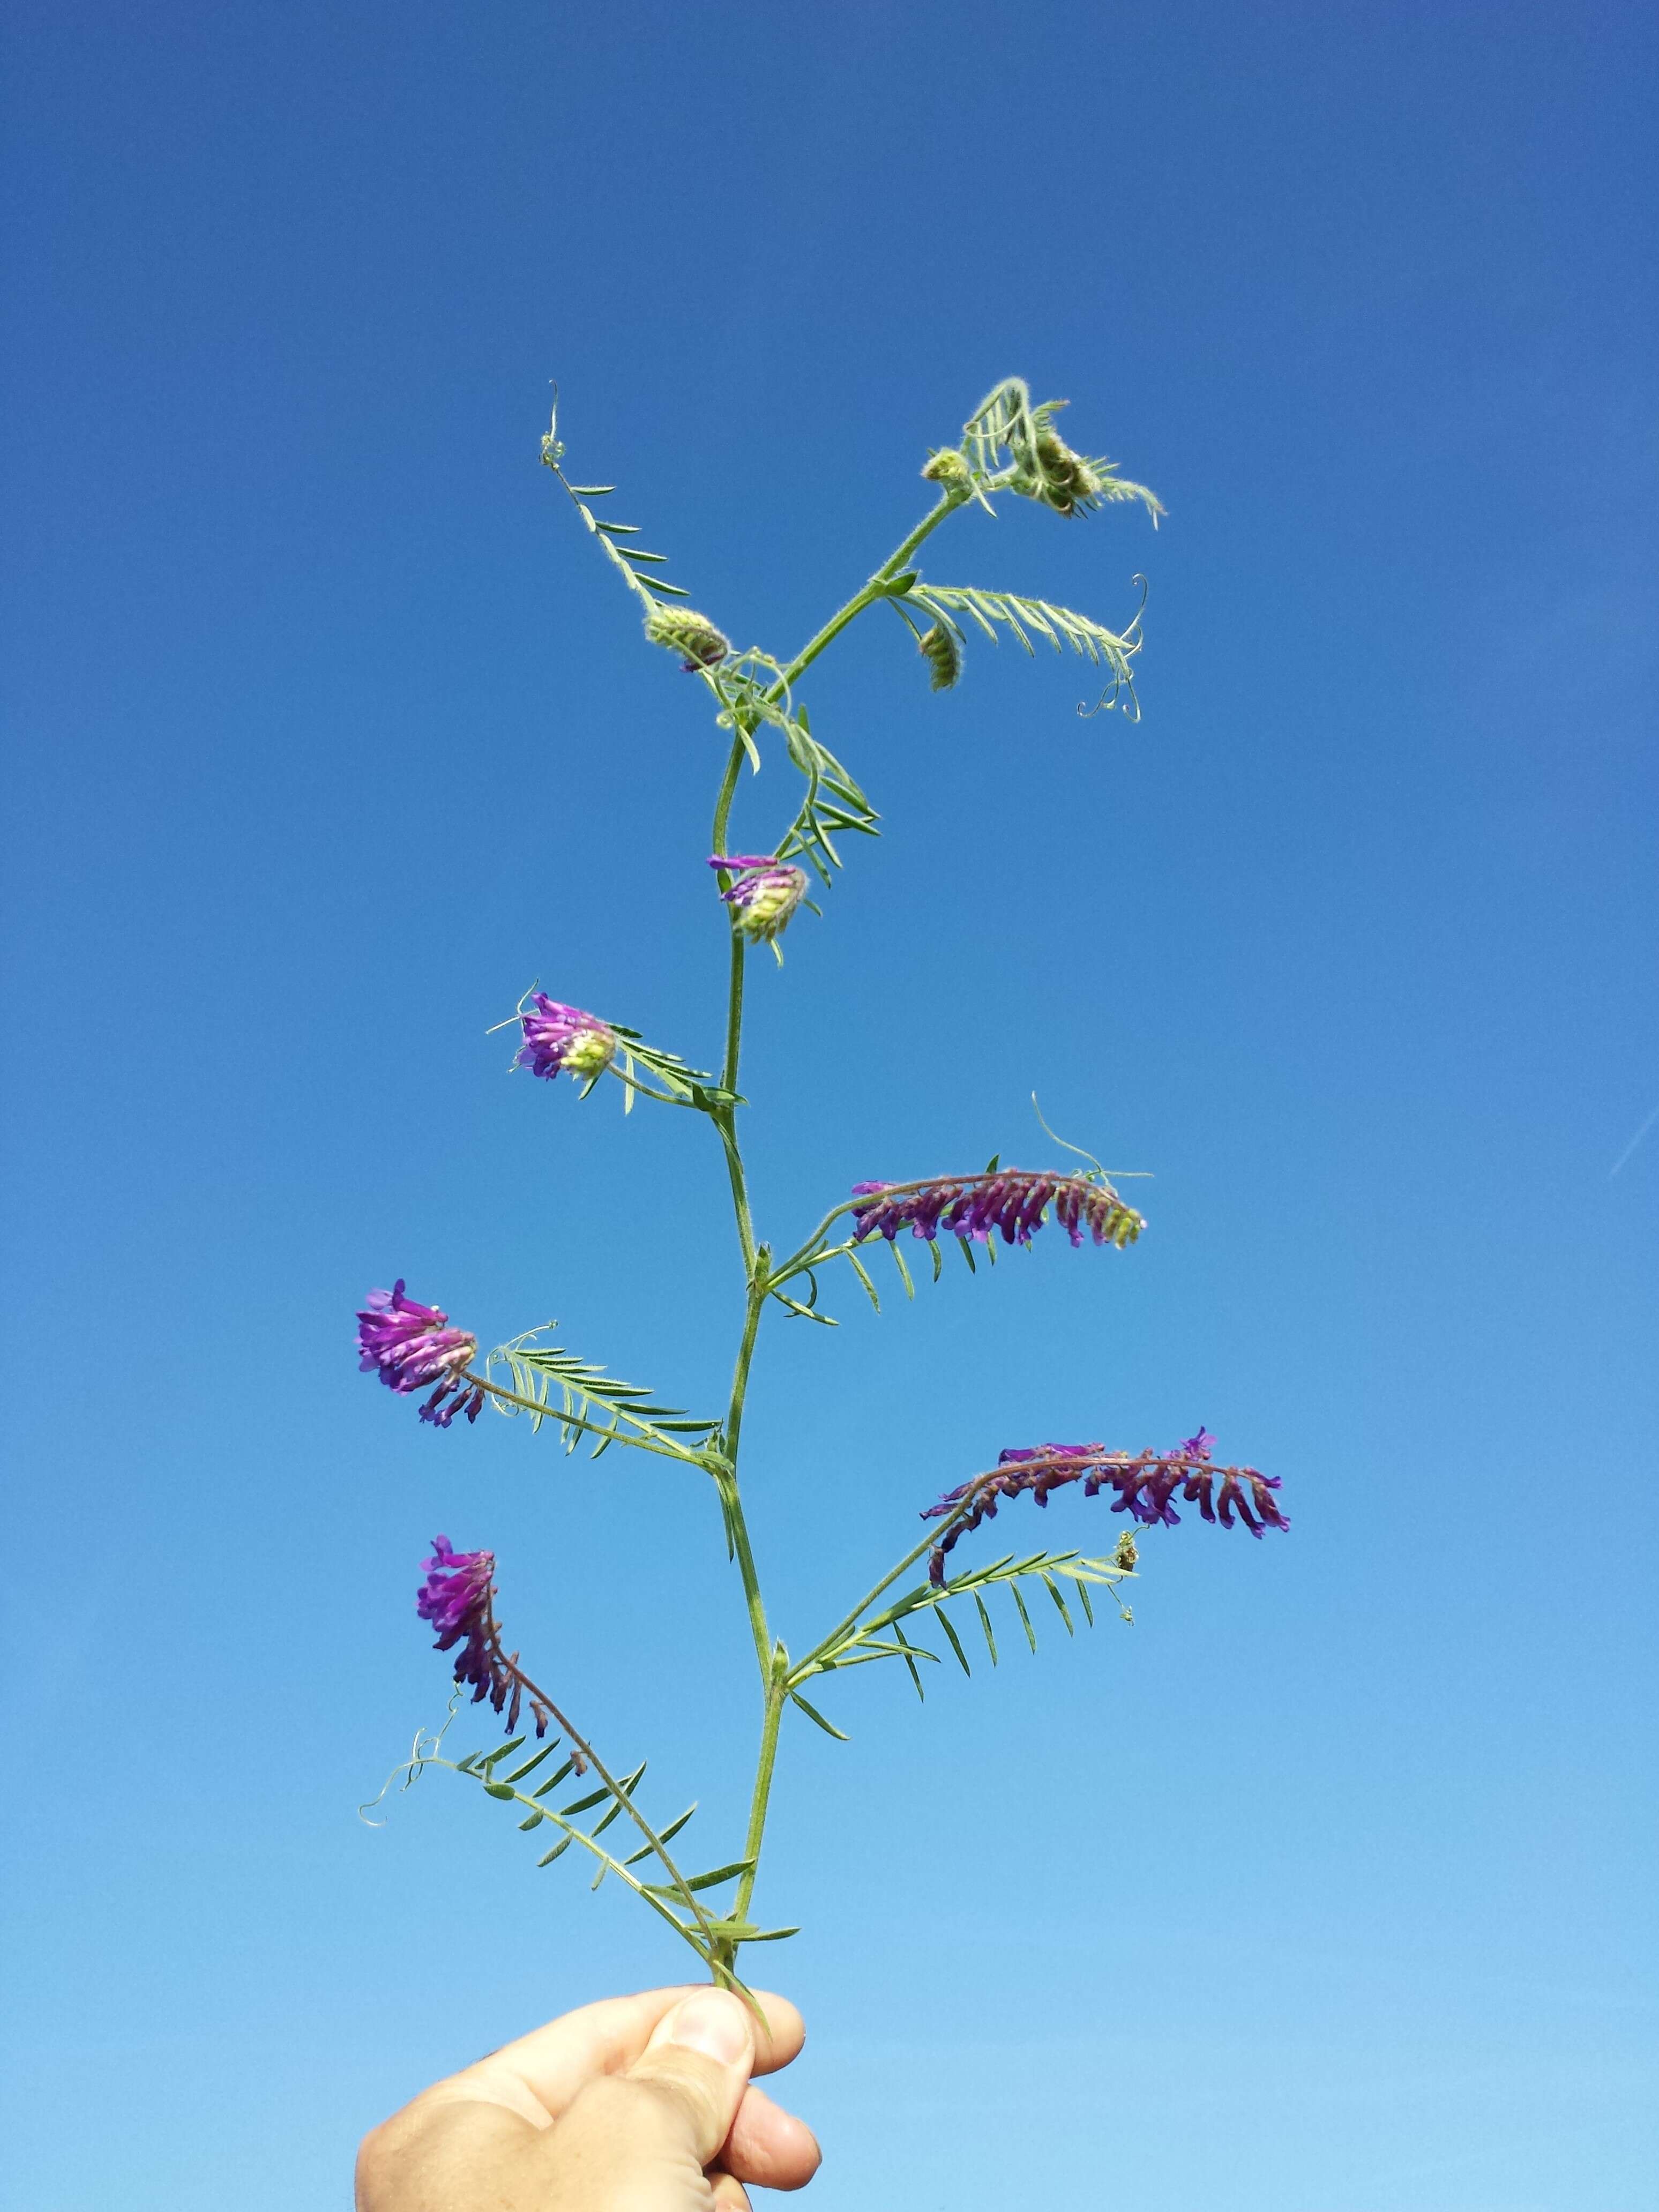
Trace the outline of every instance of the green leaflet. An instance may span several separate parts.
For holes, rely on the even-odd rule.
[[[896,1621],[893,1625],[893,1634],[902,1655],[919,1699],[925,1702],[925,1693],[920,1673],[915,1662],[915,1654],[922,1650],[916,1646],[914,1651],[905,1638],[902,1628]],[[923,1652],[921,1656],[934,1657],[932,1653]]]
[[[717,1918],[710,1923],[710,1932],[720,1940],[738,1943],[783,1940],[799,1932],[798,1926],[771,1929],[761,1929],[750,1922]]]
[[[1069,1635],[1074,1634],[1074,1629],[1070,1614],[1060,1589],[1049,1574],[1043,1572],[1039,1578],[1048,1591],[1056,1607]]]
[[[837,1741],[844,1742],[851,1740],[846,1734],[835,1726],[797,1691],[792,1690],[790,1695],[793,1702],[812,1721]]]
[[[1016,1583],[1010,1583],[1010,1589],[1031,1650],[1034,1655],[1037,1648],[1034,1630],[1024,1601],[1023,1595]]]
[[[665,1826],[657,1832],[659,1842],[666,1844],[681,1832],[696,1812],[698,1807],[695,1803]],[[654,1846],[647,1843],[622,1863],[625,1867],[631,1867],[654,1855]]]
[[[989,1616],[981,1595],[978,1590],[974,1590],[974,1600],[993,1666],[999,1664],[997,1649]]]
[[[875,1311],[879,1314],[881,1310],[879,1298],[872,1281],[855,1251],[849,1249],[845,1255],[865,1290]]]
[[[748,1858],[743,1858],[696,1875],[686,1877],[685,1887],[694,1893],[717,1887],[749,1871],[753,1861]]]
[[[934,1613],[965,1675],[971,1675],[971,1669],[956,1630],[941,1604],[933,1608]]]
[[[507,1783],[516,1785],[531,1773],[558,1747],[561,1739],[554,1737],[508,1774],[501,1778]]]

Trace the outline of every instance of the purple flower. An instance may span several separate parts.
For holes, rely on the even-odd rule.
[[[445,1312],[406,1298],[402,1278],[390,1293],[379,1288],[369,1292],[365,1309],[358,1312],[360,1371],[378,1371],[383,1383],[400,1394],[411,1394],[434,1385],[432,1395],[421,1408],[421,1419],[447,1428],[456,1413],[465,1410],[469,1422],[475,1421],[484,1401],[483,1387],[466,1382],[465,1372],[477,1354],[477,1339],[468,1332],[449,1328]]]
[[[968,1176],[945,1177],[908,1185],[872,1182],[854,1185],[854,1195],[868,1202],[854,1210],[854,1241],[878,1233],[891,1243],[907,1224],[914,1236],[933,1243],[941,1231],[984,1242],[997,1230],[1007,1243],[1029,1243],[1051,1206],[1075,1248],[1083,1244],[1085,1231],[1097,1245],[1124,1246],[1135,1241],[1146,1224],[1140,1214],[1123,1203],[1108,1182],[1090,1176],[1054,1174],[1009,1169]]]
[[[754,942],[772,942],[781,934],[805,893],[808,878],[802,868],[778,861],[771,854],[747,855],[710,855],[708,866],[736,874],[738,879],[720,896],[732,907],[733,924],[744,937]]]
[[[610,1065],[617,1048],[617,1035],[606,1023],[581,1009],[554,1000],[543,993],[532,994],[532,1011],[520,1017],[526,1041],[515,1056],[515,1066],[528,1067],[535,1076],[552,1080],[566,1067],[576,1077],[595,1079]]]
[[[996,1470],[957,1486],[922,1514],[924,1520],[957,1515],[929,1559],[929,1580],[938,1588],[945,1579],[945,1559],[961,1537],[995,1516],[1000,1500],[1028,1492],[1043,1507],[1054,1489],[1082,1480],[1085,1497],[1109,1487],[1117,1492],[1113,1509],[1144,1523],[1179,1524],[1172,1501],[1177,1491],[1184,1502],[1196,1502],[1205,1520],[1231,1528],[1237,1517],[1258,1539],[1266,1527],[1287,1528],[1290,1525],[1273,1495],[1280,1481],[1245,1467],[1212,1469],[1208,1461],[1215,1439],[1203,1428],[1166,1454],[1146,1451],[1135,1455],[1108,1450],[1102,1443],[1060,1444],[1004,1450]]]
[[[548,1708],[518,1672],[517,1654],[505,1655],[493,1611],[495,1555],[489,1552],[458,1553],[441,1534],[434,1539],[433,1555],[422,1563],[426,1578],[417,1595],[417,1615],[437,1629],[434,1648],[443,1652],[461,1645],[452,1670],[457,1684],[472,1688],[474,1704],[488,1699],[497,1714],[505,1712],[507,1732],[516,1728],[526,1690],[538,1736],[544,1735],[551,1716]]]

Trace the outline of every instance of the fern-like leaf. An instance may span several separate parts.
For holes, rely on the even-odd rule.
[[[648,1838],[643,1848],[622,1857],[598,1839],[625,1812],[638,1824],[642,1820],[633,1796],[646,1771],[644,1761],[626,1777],[585,1793],[561,1807],[545,1802],[561,1778],[557,1776],[530,1795],[518,1786],[538,1760],[498,1778],[496,1771],[521,1740],[457,1760],[431,1760],[479,1783],[486,1796],[521,1813],[519,1827],[526,1832],[551,1826],[559,1838],[537,1861],[539,1867],[552,1864],[577,1845],[597,1864],[593,1888],[612,1873],[674,1929],[706,1964],[732,1980],[728,1970],[718,1967],[716,1952],[724,1924],[702,1906],[697,1893],[739,1869],[722,1869],[702,1876],[684,1877],[665,1853],[667,1842],[684,1829],[696,1809],[695,1805]],[[646,1858],[654,1858],[665,1880],[647,1882],[632,1870]],[[583,1826],[583,1816],[603,1806],[606,1808],[591,1826]]]
[[[599,518],[589,502],[612,495],[616,488],[611,485],[578,485],[571,483],[562,467],[564,448],[556,436],[556,407],[553,422],[542,442],[541,458],[568,495],[583,522],[629,588],[643,601],[648,611],[666,600],[689,597],[685,588],[668,582],[654,573],[669,557],[634,546],[629,542],[639,535],[638,526]]]
[[[1090,1586],[1107,1588],[1116,1598],[1115,1586],[1131,1573],[1111,1560],[1087,1558],[1075,1551],[1008,1556],[948,1577],[942,1584],[920,1583],[856,1625],[802,1663],[790,1679],[791,1695],[810,1677],[895,1657],[906,1662],[920,1692],[915,1660],[938,1656],[905,1636],[903,1623],[934,1616],[964,1672],[970,1672],[966,1653],[946,1607],[953,1598],[971,1599],[994,1665],[999,1654],[983,1593],[998,1585],[1007,1587],[1022,1627],[1033,1651],[1036,1647],[1036,1632],[1022,1592],[1035,1584],[1041,1585],[1056,1607],[1069,1634],[1076,1631],[1059,1583],[1072,1583],[1090,1626],[1095,1623]],[[1132,1617],[1121,1599],[1117,1601],[1120,1617],[1127,1621]]]
[[[917,582],[908,597],[956,639],[959,649],[965,637],[962,617],[971,618],[993,642],[998,641],[1000,623],[1032,655],[1035,650],[1030,632],[1045,639],[1060,653],[1067,645],[1080,656],[1107,669],[1112,679],[1109,704],[1124,694],[1124,711],[1139,719],[1131,663],[1143,646],[1144,579],[1142,607],[1122,633],[1115,633],[1091,617],[1054,603],[1018,594]]]
[[[550,1322],[496,1347],[483,1364],[483,1375],[492,1378],[498,1361],[508,1370],[519,1405],[498,1394],[495,1399],[497,1409],[512,1416],[527,1410],[537,1430],[546,1419],[560,1426],[568,1451],[574,1451],[583,1436],[592,1437],[595,1458],[613,1442],[640,1446],[702,1463],[696,1444],[707,1443],[720,1425],[715,1419],[689,1416],[680,1409],[657,1403],[649,1389],[611,1376],[564,1348],[538,1341]]]

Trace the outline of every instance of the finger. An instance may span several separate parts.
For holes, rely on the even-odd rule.
[[[691,2130],[701,2166],[712,2162],[729,2135],[749,2085],[755,2053],[755,2021],[750,2010],[731,1992],[707,1988],[684,2000],[663,2019],[627,2079],[668,2094]]]
[[[732,1993],[705,1986],[670,2008],[628,2072],[595,2078],[583,2087],[544,2138],[548,2194],[554,2202],[586,2208],[707,2203],[703,2174],[729,2133],[748,2082],[754,2051],[753,2016]]]
[[[716,2207],[716,2212],[750,2212],[750,2200],[743,2185],[732,2176],[724,2172],[709,2175],[713,2206]]]
[[[653,1990],[580,2008],[504,2046],[426,2093],[430,2099],[463,2097],[505,2105],[543,2127],[565,2110],[587,2081],[626,2071],[640,2057],[666,2014],[707,1984]],[[788,2063],[801,2050],[805,2032],[799,2012],[789,2001],[771,1992],[755,1993],[763,2020],[753,2020],[756,2073],[769,2073]]]
[[[799,2189],[811,2180],[821,2163],[822,2153],[814,2134],[805,2123],[773,2102],[763,2092],[751,2086],[744,2094],[720,2154],[720,2165],[745,2183],[781,2190]]]

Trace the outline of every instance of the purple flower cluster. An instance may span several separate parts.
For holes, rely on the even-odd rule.
[[[369,1292],[365,1309],[357,1313],[360,1371],[378,1371],[383,1383],[395,1391],[408,1395],[433,1386],[433,1394],[419,1411],[421,1419],[447,1429],[457,1412],[465,1411],[469,1422],[476,1420],[485,1395],[481,1386],[466,1382],[465,1372],[477,1354],[477,1339],[468,1332],[447,1327],[447,1316],[442,1310],[408,1299],[401,1278],[390,1293],[379,1288]]]
[[[961,1538],[995,1516],[1000,1501],[1028,1492],[1043,1507],[1054,1489],[1081,1480],[1085,1495],[1093,1498],[1104,1487],[1116,1491],[1114,1512],[1127,1512],[1140,1523],[1179,1524],[1173,1498],[1197,1504],[1202,1518],[1231,1529],[1236,1518],[1259,1539],[1267,1527],[1285,1529],[1290,1524],[1273,1496],[1280,1480],[1245,1467],[1213,1468],[1208,1463],[1215,1439],[1203,1428],[1166,1454],[1146,1451],[1136,1455],[1109,1451],[1102,1443],[1060,1444],[1004,1450],[996,1470],[958,1486],[923,1513],[924,1520],[958,1514],[930,1557],[929,1578],[935,1587],[944,1584],[945,1558]]]
[[[750,941],[770,943],[781,935],[805,896],[808,880],[805,871],[767,854],[710,855],[709,866],[736,874],[737,879],[720,896],[732,907],[734,926]]]
[[[495,1555],[489,1552],[458,1553],[441,1534],[434,1539],[433,1555],[422,1563],[426,1579],[417,1595],[417,1614],[437,1630],[434,1648],[443,1652],[462,1645],[453,1664],[453,1680],[472,1689],[474,1704],[488,1699],[497,1714],[505,1712],[507,1732],[516,1728],[527,1686],[517,1670],[517,1655],[503,1655],[492,1605]],[[545,1734],[551,1715],[532,1689],[528,1698],[538,1737]]]
[[[1135,1241],[1146,1224],[1143,1216],[1123,1203],[1109,1183],[1089,1176],[1006,1170],[964,1177],[945,1177],[910,1185],[872,1182],[854,1185],[853,1195],[869,1201],[854,1211],[855,1241],[879,1233],[890,1243],[906,1224],[915,1237],[934,1242],[941,1230],[983,1242],[998,1231],[1006,1243],[1028,1243],[1046,1218],[1049,1205],[1077,1248],[1089,1233],[1097,1245],[1125,1246]]]
[[[617,1049],[617,1036],[608,1024],[586,1011],[552,1000],[544,993],[532,994],[532,1011],[521,1017],[525,1042],[515,1056],[515,1066],[528,1067],[535,1076],[552,1080],[565,1068],[579,1078],[595,1079],[610,1065]]]

